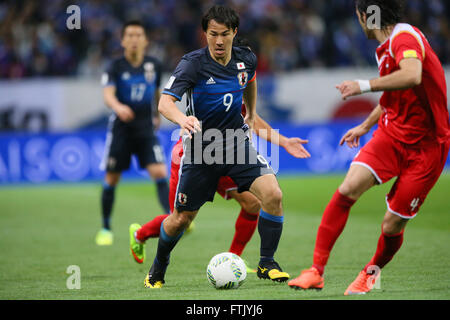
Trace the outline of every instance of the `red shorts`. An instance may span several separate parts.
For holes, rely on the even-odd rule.
[[[429,192],[437,181],[444,167],[449,150],[449,143],[445,144],[437,144],[419,147],[402,143],[392,138],[382,130],[376,130],[372,139],[362,148],[353,161],[351,165],[360,165],[365,167],[370,170],[380,184],[384,183],[397,176],[397,179],[386,197],[388,211],[405,219],[410,219],[416,216],[419,209]]]
[[[170,210],[172,213],[175,205],[175,197],[177,189],[179,178],[179,171],[180,167],[181,159],[183,155],[183,150],[182,141],[180,138],[175,145],[172,150],[171,159],[171,166],[169,186],[169,198]],[[218,185],[216,190],[225,200],[229,200],[228,196],[228,192],[233,190],[237,190],[238,187],[232,179],[228,176],[224,176],[219,179]]]

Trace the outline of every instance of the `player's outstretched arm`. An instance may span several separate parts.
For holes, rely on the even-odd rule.
[[[335,87],[340,91],[343,101],[350,97],[362,94],[368,92],[404,90],[420,85],[422,81],[422,62],[418,59],[412,58],[408,58],[400,61],[399,65],[400,69],[388,75],[378,78],[370,80],[365,80],[345,81]]]
[[[178,124],[183,129],[187,132],[190,138],[192,138],[191,133],[201,132],[200,124],[197,118],[193,116],[187,116],[181,112],[178,108],[174,102],[178,100],[173,95],[162,94],[161,98],[160,98],[158,106],[158,110],[164,117],[173,122]]]
[[[288,138],[284,136],[275,130],[264,120],[256,113],[254,125],[254,129],[257,135],[262,138],[270,142],[278,145],[284,148],[288,153],[297,158],[308,158],[312,156],[309,153],[302,145],[308,143],[308,140],[304,140],[300,138],[296,137]]]
[[[422,63],[419,59],[413,58],[408,58],[400,61],[399,66],[401,69],[393,73],[380,78],[374,79],[369,82],[373,91],[385,91],[404,90],[409,89],[421,84],[422,80],[422,76],[423,68]]]
[[[382,113],[382,108],[379,104],[371,113],[365,121],[361,124],[354,128],[353,128],[346,132],[340,141],[341,147],[345,142],[351,148],[358,147],[360,142],[360,137],[364,135],[369,132],[372,127],[377,123]]]
[[[114,111],[121,121],[125,122],[129,122],[133,120],[135,116],[134,113],[130,107],[126,105],[121,103],[117,98],[115,94],[116,92],[116,87],[114,86],[108,86],[103,88],[103,94],[104,100],[106,105]]]

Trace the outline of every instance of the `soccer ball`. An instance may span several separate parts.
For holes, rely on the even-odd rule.
[[[207,278],[210,284],[217,289],[235,289],[239,288],[246,278],[247,273],[246,266],[244,262],[238,255],[228,252],[224,252],[214,256],[210,261],[207,268]]]

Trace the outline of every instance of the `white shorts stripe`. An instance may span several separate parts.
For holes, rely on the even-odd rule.
[[[105,171],[107,167],[107,164],[111,146],[113,138],[112,127],[113,129],[113,124],[116,118],[116,114],[112,114],[109,118],[108,127],[108,131],[106,137],[104,152],[103,158],[99,166],[99,170]]]
[[[236,190],[239,188],[237,187],[231,187],[233,188],[229,188],[225,190],[225,194],[224,198],[225,200],[229,200],[230,198],[228,194],[230,191]]]
[[[414,218],[417,214],[417,213],[412,216],[409,216],[403,215],[391,209],[389,205],[388,198],[386,195],[386,202],[387,208],[389,212],[402,218],[402,219],[406,219],[409,220]]]
[[[379,184],[383,184],[383,182],[379,177],[375,171],[375,170],[365,163],[357,161],[353,161],[351,164],[351,166],[354,165],[359,165],[364,167],[368,169],[374,176],[378,182]]]

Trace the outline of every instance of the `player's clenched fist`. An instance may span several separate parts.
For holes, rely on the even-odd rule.
[[[191,139],[192,137],[192,133],[200,132],[201,130],[200,123],[198,119],[194,116],[187,116],[182,119],[179,124],[182,130],[183,128],[188,134]]]
[[[117,107],[116,107],[115,111],[120,120],[124,122],[128,122],[132,121],[135,117],[135,115],[131,108],[126,105],[125,105],[122,104]]]

